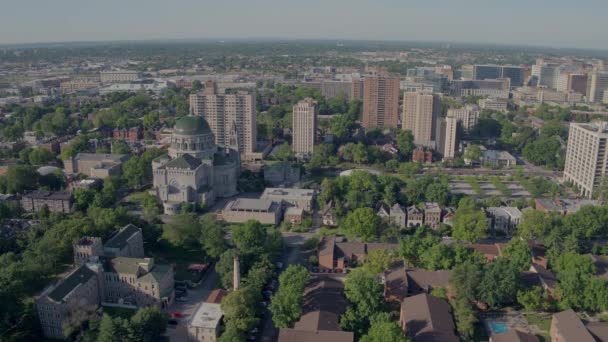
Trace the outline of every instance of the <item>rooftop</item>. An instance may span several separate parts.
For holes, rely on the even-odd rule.
[[[562,336],[564,341],[589,342],[594,342],[595,340],[588,331],[585,327],[580,319],[572,309],[570,309],[553,315],[553,320],[555,320],[555,325],[557,329]]]
[[[421,294],[404,299],[401,305],[401,316],[406,325],[407,333],[415,342],[457,342],[461,340],[454,334],[455,328],[449,305],[445,300],[433,297],[425,293]]]
[[[174,134],[181,135],[195,135],[212,134],[211,130],[207,122],[200,116],[187,116],[183,117],[176,122],[174,130]]]
[[[128,159],[128,155],[122,154],[108,154],[86,153],[78,153],[74,159],[77,160],[95,161],[114,162],[118,163],[124,161]]]
[[[23,195],[23,197],[35,199],[54,200],[69,200],[73,197],[72,196],[69,192],[58,192],[46,191],[37,190],[29,192],[28,192]]]
[[[184,154],[179,157],[172,160],[164,165],[163,168],[167,168],[184,169],[194,170],[201,164],[201,160],[192,156],[188,154]]]
[[[491,340],[493,342],[538,342],[539,340],[535,335],[523,332],[518,330],[512,329],[507,332],[499,334],[492,335]]]
[[[193,327],[197,327],[210,329],[214,329],[218,326],[223,316],[220,304],[212,303],[202,302],[197,309],[191,320],[190,320],[188,325]]]
[[[278,340],[280,342],[354,342],[354,332],[338,331],[310,331],[291,329],[280,329]]]
[[[82,265],[69,275],[62,280],[59,284],[48,293],[48,297],[54,301],[59,302],[63,301],[71,292],[79,286],[86,283],[91,277],[95,277],[97,275],[85,265]]]
[[[266,188],[261,197],[261,198],[268,197],[278,197],[276,196],[292,199],[300,200],[302,199],[311,200],[314,195],[314,190],[310,189],[285,188]]]
[[[299,321],[295,323],[294,329],[314,332],[319,330],[340,331],[341,329],[339,324],[340,316],[345,312],[347,304],[343,294],[344,284],[340,280],[328,277],[312,277],[307,284],[306,288],[303,295],[302,306],[302,314]]]
[[[267,199],[238,198],[227,204],[226,209],[231,210],[261,211],[266,212],[270,212],[275,210],[279,205],[277,202]]]
[[[140,232],[140,228],[137,227],[131,224],[129,224],[124,227],[120,229],[118,233],[113,236],[105,243],[104,248],[121,249],[125,247],[128,243],[129,238],[136,234]]]

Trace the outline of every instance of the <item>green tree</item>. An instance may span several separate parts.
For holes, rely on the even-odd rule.
[[[135,341],[140,341],[149,342],[156,341],[165,331],[167,326],[168,320],[167,314],[161,312],[159,308],[155,306],[140,308],[130,319],[130,328]]]
[[[113,321],[112,317],[107,314],[104,314],[101,319],[99,327],[99,332],[96,342],[112,342],[116,341],[116,338],[118,334],[117,330],[118,330]]]
[[[531,263],[532,254],[530,249],[526,241],[518,238],[512,238],[502,252],[504,258],[505,258],[518,270],[523,272],[528,269]]]
[[[370,318],[384,310],[383,288],[376,278],[375,275],[362,268],[358,268],[353,270],[346,279],[345,284],[345,295],[349,303],[346,313],[341,318],[340,324],[343,329],[357,332],[361,335],[366,332],[370,322]]]
[[[272,314],[272,318],[275,325],[280,328],[288,328],[301,316],[302,297],[306,282],[309,275],[307,269],[302,266],[291,265],[279,276],[279,288],[277,292],[273,297],[269,308]]]
[[[375,274],[379,274],[388,269],[392,263],[396,261],[397,259],[395,255],[389,251],[385,249],[377,249],[369,252],[365,258],[363,268],[371,273]]]
[[[130,154],[131,150],[129,146],[125,141],[121,140],[117,140],[112,143],[112,153],[117,154]]]
[[[470,338],[474,335],[475,329],[475,325],[478,320],[470,302],[464,298],[457,297],[452,303],[452,306],[454,314],[457,329],[460,336],[466,338],[464,339]]]
[[[401,156],[404,160],[411,160],[412,154],[416,147],[414,143],[414,137],[411,131],[407,130],[403,130],[398,132],[396,137],[398,150]]]
[[[73,194],[74,196],[74,201],[75,209],[81,211],[86,211],[91,203],[92,203],[95,197],[95,190],[89,189],[75,189]]]
[[[447,182],[436,182],[429,185],[426,189],[425,195],[428,200],[432,202],[436,202],[444,206],[448,204],[450,194],[450,190]]]
[[[195,213],[181,213],[173,217],[172,223],[168,224],[163,236],[172,244],[179,247],[188,248],[195,247],[198,243],[201,232],[201,226]]]
[[[267,234],[265,227],[258,221],[254,220],[249,220],[244,224],[233,227],[232,232],[232,239],[237,249],[243,253],[247,254],[252,253],[257,253],[265,245]]]
[[[357,208],[348,214],[344,222],[343,227],[344,230],[348,235],[360,238],[364,241],[369,241],[377,236],[380,223],[380,219],[371,208]]]
[[[466,148],[464,153],[463,156],[465,159],[470,160],[474,162],[479,162],[482,156],[482,154],[481,149],[479,145],[471,145]]]
[[[519,290],[517,293],[517,302],[524,307],[527,312],[535,312],[541,310],[543,307],[543,297],[544,293],[543,289],[539,286],[535,286],[530,289],[526,290]]]
[[[406,342],[405,335],[396,322],[391,320],[390,314],[386,313],[376,314],[371,320],[370,327],[366,335],[362,336],[360,340],[362,342]]]
[[[461,200],[455,213],[453,223],[453,237],[458,240],[472,242],[479,241],[487,236],[487,229],[488,229],[486,216],[482,210],[477,207],[472,199],[467,197]]]
[[[201,217],[200,222],[202,230],[199,241],[205,252],[209,257],[216,259],[226,250],[226,242],[224,236],[223,224],[219,223],[213,214],[206,214]]]
[[[479,283],[478,291],[480,300],[486,303],[492,308],[496,308],[502,305],[511,303],[515,298],[519,285],[519,271],[514,265],[503,259],[498,259],[484,267],[484,271]]]
[[[546,233],[547,223],[548,219],[548,215],[543,212],[535,210],[528,210],[523,213],[520,225],[518,227],[518,232],[521,237],[525,239],[537,239],[543,237]]]
[[[273,156],[276,160],[283,161],[288,161],[293,159],[294,155],[291,146],[287,143],[282,143],[277,149]]]
[[[224,314],[224,319],[226,326],[226,330],[235,329],[235,334],[241,336],[246,332],[254,328],[258,322],[258,318],[256,317],[258,304],[261,299],[261,294],[253,289],[248,287],[244,287],[230,293],[222,299],[221,308]]]
[[[34,168],[29,166],[16,165],[18,166],[9,166],[4,176],[0,178],[0,192],[8,193],[12,194],[21,193],[28,190],[33,190],[37,188],[39,176]]]

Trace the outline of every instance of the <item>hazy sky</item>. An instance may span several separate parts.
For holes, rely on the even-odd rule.
[[[221,38],[366,39],[420,41],[443,41],[516,44],[608,49],[608,0],[342,0],[79,0],[0,0],[0,43],[153,39],[190,38]]]

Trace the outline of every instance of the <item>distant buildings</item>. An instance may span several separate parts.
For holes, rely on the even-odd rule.
[[[597,206],[601,205],[601,201],[582,199],[568,199],[564,198],[558,199],[544,198],[535,199],[535,208],[540,211],[547,212],[556,212],[562,215],[566,215],[575,213],[579,211],[583,206],[591,205],[592,206]]]
[[[608,71],[594,71],[589,75],[586,94],[587,96],[587,101],[593,103],[598,103],[602,102],[605,95],[608,90]]]
[[[508,207],[502,206],[500,207],[487,207],[485,211],[488,218],[490,228],[494,231],[500,231],[510,235],[520,223],[522,216],[522,212],[516,207]]]
[[[293,115],[292,119],[293,123],[293,132],[292,149],[297,159],[309,159],[312,155],[314,149],[316,134],[317,119],[318,109],[317,102],[310,98],[306,98],[293,106]]]
[[[392,127],[397,127],[399,120],[399,107],[400,85],[400,78],[381,74],[374,74],[372,75],[366,75],[363,81],[363,105],[362,124],[365,129],[373,128]],[[353,87],[358,88],[354,82]]]
[[[582,196],[591,198],[596,187],[599,186],[606,173],[608,165],[608,156],[606,152],[608,141],[608,122],[598,122],[594,123],[570,123],[569,134],[564,171],[564,180],[571,182]]]
[[[321,83],[321,92],[324,97],[328,99],[341,97],[347,99],[345,100],[350,100],[352,97],[352,82],[339,80],[323,80]]]
[[[251,91],[244,91],[240,90],[234,93],[227,93],[219,90],[214,81],[207,81],[205,84],[205,90],[201,93],[191,94],[189,99],[190,105],[190,112],[192,115],[201,116],[207,121],[215,138],[215,143],[220,146],[229,147],[238,146],[238,150],[244,160],[251,160],[256,149],[257,134],[256,121],[256,114],[255,92]]]
[[[507,109],[508,101],[507,99],[495,98],[486,98],[484,99],[480,99],[478,102],[480,108],[483,109],[498,111],[506,111]]]
[[[100,81],[103,83],[122,83],[134,81],[138,80],[142,77],[141,73],[136,71],[126,70],[122,70],[118,71],[100,71]]]
[[[299,165],[286,162],[280,162],[268,165],[265,165],[263,171],[264,177],[264,181],[269,184],[273,186],[286,185],[291,185],[299,181],[301,176],[301,170]]]
[[[419,92],[405,92],[404,97],[402,128],[405,130],[410,130],[414,136],[414,141],[417,145],[421,145],[429,147],[433,146],[433,142],[435,137],[435,128],[436,120],[440,112],[441,108],[439,96],[434,94]]]
[[[477,80],[496,79],[510,79],[511,86],[515,87],[522,86],[524,82],[524,69],[519,66],[491,65],[474,65],[473,70],[473,79]]]
[[[438,120],[437,123],[436,146],[436,150],[443,156],[444,160],[450,160],[455,158],[458,146],[458,127],[461,121],[455,117],[451,116],[447,116],[444,120],[444,118]]]
[[[92,178],[104,179],[110,176],[120,174],[122,170],[122,164],[129,159],[129,155],[111,154],[79,153],[77,155],[66,160],[64,160],[64,169],[67,174],[76,174],[80,173]]]
[[[484,80],[455,80],[450,83],[449,95],[458,97],[465,96],[486,96],[498,98],[508,99],[510,92],[510,79],[488,79]]]
[[[112,93],[121,92],[137,93],[142,91],[147,92],[151,92],[156,94],[160,94],[168,88],[168,83],[165,81],[153,80],[148,79],[144,80],[131,81],[128,83],[115,83],[105,87],[99,88],[99,95],[107,95]]]

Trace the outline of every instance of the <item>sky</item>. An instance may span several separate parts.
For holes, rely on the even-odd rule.
[[[560,47],[608,49],[608,0],[357,0],[74,0],[0,0],[0,44],[81,41],[170,39],[253,39],[258,38],[380,40],[458,42]]]

